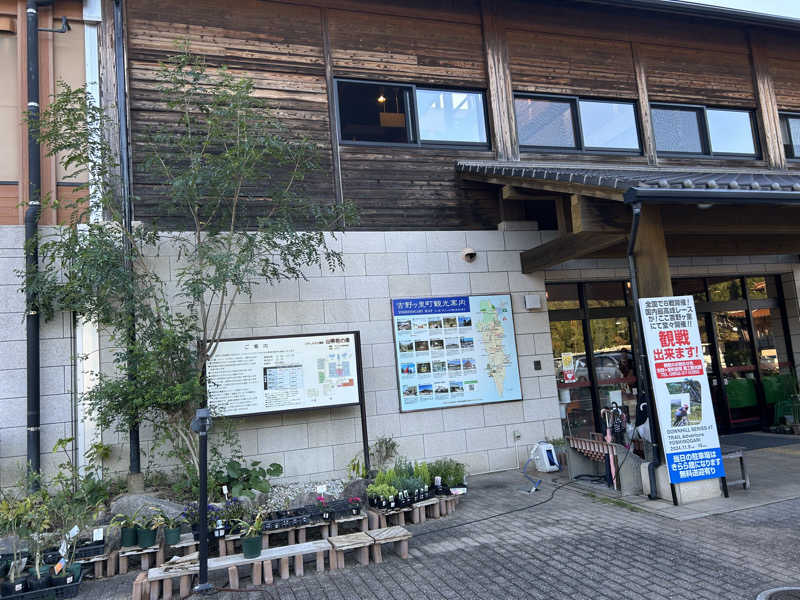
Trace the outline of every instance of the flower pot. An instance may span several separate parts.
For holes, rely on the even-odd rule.
[[[136,545],[137,541],[137,535],[138,527],[134,526],[135,527],[121,527],[121,541],[120,543],[121,547],[131,547]]]
[[[38,578],[33,574],[28,575],[28,591],[36,591],[45,589],[51,587],[51,578],[49,574],[42,575]]]
[[[24,577],[17,577],[14,582],[6,581],[0,583],[0,595],[4,597],[25,592],[28,590],[27,581],[27,577],[23,576]]]
[[[165,528],[164,533],[165,543],[168,545],[174,545],[180,542],[181,534],[181,529],[179,526],[174,528]]]
[[[360,512],[360,506],[351,506],[351,512],[354,516],[359,514]]]
[[[67,567],[73,576],[75,581],[80,580],[82,572],[83,565],[78,563],[74,563]]]
[[[259,536],[254,536],[250,537],[241,538],[242,544],[243,555],[245,559],[252,559],[257,557],[260,555],[262,548],[262,538]]]
[[[151,529],[139,528],[137,532],[137,545],[141,548],[147,548],[155,545],[156,539],[157,530]]]
[[[330,511],[324,510],[322,513],[322,519],[328,521],[326,520],[330,520],[331,515]]]

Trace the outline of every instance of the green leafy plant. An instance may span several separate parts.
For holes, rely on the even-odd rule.
[[[224,469],[215,470],[212,474],[216,486],[220,487],[224,485],[233,496],[246,496],[251,498],[255,496],[253,489],[267,494],[271,488],[268,477],[278,477],[284,472],[281,464],[273,463],[266,469],[260,466],[260,461],[252,461],[249,467],[233,459],[225,464]]]
[[[168,529],[180,528],[185,521],[180,515],[176,517],[171,517],[164,512],[161,508],[151,507],[151,510],[155,512],[152,517],[152,522],[153,528],[157,529],[161,527]]]
[[[414,469],[414,476],[423,482],[424,485],[431,486],[432,484],[432,479],[430,471],[427,463],[421,462],[415,464]]]
[[[399,446],[397,442],[392,437],[379,437],[369,446],[371,465],[373,469],[382,470],[386,468],[397,455]]]
[[[237,522],[241,525],[241,533],[242,537],[250,537],[261,536],[263,529],[263,525],[265,518],[265,514],[261,511],[256,512],[251,519],[241,519]]]
[[[110,525],[113,527],[128,528],[132,528],[140,526],[141,519],[140,515],[141,507],[131,515],[127,515],[122,513],[115,514],[110,521]]]
[[[9,580],[13,583],[21,573],[15,566],[19,564],[21,552],[19,543],[26,530],[30,502],[28,498],[16,498],[11,491],[0,489],[0,530],[10,536],[12,548],[13,563],[8,573]]]
[[[390,485],[386,484],[378,484],[372,483],[367,488],[367,493],[369,497],[382,497],[386,498],[397,495],[398,490],[394,487]]]
[[[453,459],[448,458],[437,460],[429,464],[428,467],[432,478],[441,477],[442,483],[450,487],[456,486],[464,482],[466,471],[465,465]]]

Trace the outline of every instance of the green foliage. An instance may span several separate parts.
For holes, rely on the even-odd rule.
[[[437,460],[428,464],[428,467],[432,478],[440,476],[443,484],[452,487],[464,483],[464,479],[466,474],[466,469],[464,464],[449,458]]]
[[[397,489],[391,485],[385,484],[381,484],[373,483],[368,486],[366,491],[369,497],[382,497],[387,498],[391,496],[395,496],[397,493]]]
[[[54,526],[70,528],[79,515],[95,516],[111,497],[114,480],[109,478],[107,471],[102,468],[100,461],[110,455],[110,447],[100,442],[93,444],[85,454],[86,465],[82,471],[74,462],[69,447],[75,443],[74,438],[60,438],[53,447],[53,453],[63,454],[64,460],[59,466],[49,486],[53,492],[53,506],[58,509],[59,515],[54,515]]]
[[[431,486],[432,484],[432,479],[427,463],[421,462],[415,464],[414,469],[414,476],[423,482],[424,485]]]
[[[348,475],[349,479],[368,478],[368,472],[366,471],[366,467],[361,460],[360,455],[357,455],[351,459],[348,464]]]
[[[370,446],[369,453],[370,451],[371,468],[378,470],[383,470],[397,456],[399,445],[392,437],[378,437]]]
[[[254,490],[268,493],[271,488],[268,477],[278,477],[284,472],[281,464],[273,463],[266,469],[260,466],[260,461],[252,461],[249,467],[233,459],[225,464],[224,469],[215,470],[212,474],[216,487],[227,486],[229,492],[233,497],[246,496],[251,498],[255,497]]]
[[[414,476],[414,466],[407,458],[403,457],[398,457],[395,463],[394,468],[395,473],[398,478],[406,478]]]
[[[159,243],[166,241],[155,223],[141,224],[128,233],[122,225],[115,154],[105,133],[115,128],[85,88],[73,89],[60,82],[58,94],[40,116],[37,132],[40,142],[80,183],[65,208],[73,211],[75,226],[59,228],[52,236],[39,239],[39,270],[21,274],[26,288],[38,295],[38,305],[30,307],[49,319],[58,311],[72,311],[103,328],[111,337],[116,373],[97,373],[98,382],[83,400],[101,427],[124,431],[145,420],[153,425],[162,451],[181,464],[176,473],[186,474],[174,485],[183,491],[196,488],[198,461],[197,436],[189,429],[192,416],[205,399],[204,365],[213,356],[237,298],[250,297],[256,285],[300,278],[309,266],[322,265],[331,270],[342,267],[341,254],[327,246],[333,233],[356,219],[351,203],[325,203],[304,194],[303,181],[317,168],[313,143],[292,137],[263,99],[256,97],[251,79],[234,77],[223,67],[210,69],[186,47],[173,54],[159,70],[159,100],[171,111],[175,120],[133,134],[140,174],[150,182],[160,198],[158,211],[170,221],[187,224],[186,233],[171,233],[167,239],[177,252],[176,268],[172,274],[178,297],[169,294],[156,269]],[[253,475],[253,489],[263,485],[267,471]],[[42,206],[56,206],[56,198],[43,197]],[[266,216],[256,217],[252,208],[267,209]],[[90,219],[91,214],[103,214],[102,223]],[[225,471],[221,480],[233,482]]]

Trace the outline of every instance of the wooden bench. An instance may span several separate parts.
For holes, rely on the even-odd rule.
[[[384,509],[372,508],[368,510],[369,529],[387,528],[390,519],[394,521],[394,525],[401,526],[405,526],[405,513],[414,511],[413,506],[393,509]]]
[[[358,562],[362,565],[368,565],[369,561],[369,547],[374,544],[374,539],[364,532],[359,532],[345,535],[329,537],[327,541],[331,544],[329,561],[331,570],[338,568],[344,568],[344,552],[351,550],[358,550]]]
[[[431,512],[431,518],[437,519],[440,518],[439,502],[439,498],[431,498],[412,504],[412,523],[416,524],[425,522],[427,517],[426,513]]]
[[[386,528],[367,531],[367,535],[373,539],[372,551],[373,557],[373,561],[377,564],[382,563],[382,553],[381,546],[386,543],[399,542],[399,556],[405,560],[408,556],[408,541],[413,535],[403,527],[396,526]]]
[[[150,562],[151,554],[155,555],[153,566],[157,567],[163,564],[165,556],[165,549],[163,541],[161,543],[147,548],[131,547],[124,547],[119,549],[119,574],[126,574],[128,571],[128,562],[129,558],[139,556],[141,561],[141,570],[146,571],[151,567]]]
[[[264,549],[256,558],[244,558],[243,554],[238,554],[208,559],[208,572],[227,569],[230,587],[237,590],[239,586],[239,576],[238,567],[252,565],[251,579],[254,585],[268,584],[273,583],[272,560],[279,560],[280,579],[287,579],[289,575],[289,558],[295,558],[294,570],[296,575],[303,576],[303,555],[316,554],[316,572],[324,572],[324,554],[332,549],[327,540],[319,540],[305,543]],[[149,569],[145,577],[134,582],[133,600],[154,600],[171,598],[174,579],[180,578],[180,598],[187,598],[191,593],[191,578],[199,572],[199,562],[192,562],[191,565],[170,568],[169,562],[162,566]]]
[[[75,561],[77,564],[86,565],[93,565],[94,576],[95,580],[104,577],[103,566],[106,565],[105,576],[110,577],[114,576],[116,574],[117,562],[119,558],[119,551],[114,551],[110,553],[92,557]]]
[[[344,517],[341,517],[330,522],[330,536],[334,537],[338,535],[339,526],[346,523],[351,523],[356,521],[360,521],[360,528],[362,532],[368,530],[368,515],[362,512],[357,515],[348,515]]]

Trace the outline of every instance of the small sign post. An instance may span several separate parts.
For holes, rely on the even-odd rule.
[[[676,484],[713,478],[724,478],[725,474],[694,304],[692,295],[674,297],[640,298],[639,303],[650,371],[654,398],[670,482]]]

